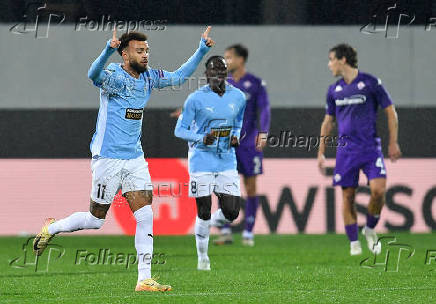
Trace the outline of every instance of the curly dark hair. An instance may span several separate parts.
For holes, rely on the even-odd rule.
[[[147,37],[145,34],[137,32],[127,32],[129,33],[124,33],[119,39],[121,43],[117,50],[120,55],[121,55],[123,50],[128,46],[129,42],[133,40],[138,41],[147,41]]]
[[[357,68],[358,66],[357,52],[356,49],[345,43],[342,43],[335,46],[328,51],[330,52],[334,52],[337,59],[341,59],[345,57],[346,61],[347,64],[354,68]]]

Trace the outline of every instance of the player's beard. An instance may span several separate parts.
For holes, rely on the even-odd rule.
[[[209,84],[213,91],[218,94],[226,92],[225,91],[225,80],[217,77],[211,77],[209,80]]]
[[[130,62],[130,67],[138,73],[140,74],[146,71],[147,69],[148,64],[144,65],[145,64],[141,64],[137,62]]]

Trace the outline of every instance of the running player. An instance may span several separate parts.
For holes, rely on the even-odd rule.
[[[327,94],[326,114],[321,127],[321,137],[330,135],[335,117],[338,125],[338,135],[345,141],[337,148],[336,157],[336,165],[334,175],[334,185],[342,186],[343,200],[343,216],[346,233],[350,241],[350,255],[360,255],[362,250],[358,237],[358,228],[356,210],[354,199],[356,187],[358,187],[359,175],[361,169],[367,177],[371,193],[366,220],[366,225],[362,231],[366,238],[368,247],[373,253],[377,254],[381,252],[381,247],[374,229],[379,220],[381,211],[385,201],[386,181],[386,169],[381,148],[381,142],[376,132],[377,111],[379,106],[385,111],[387,117],[389,133],[389,140],[388,153],[391,161],[395,161],[402,155],[397,141],[398,129],[398,118],[393,104],[389,95],[382,85],[381,80],[371,75],[358,70],[356,50],[347,44],[340,44],[330,49],[328,66],[334,77],[341,76],[339,80],[329,87]],[[318,165],[321,171],[325,173],[325,142],[321,140],[318,155]]]
[[[239,145],[239,141],[245,106],[245,96],[240,90],[226,83],[227,69],[225,59],[221,56],[211,56],[206,63],[206,76],[208,85],[202,87],[189,95],[184,105],[182,114],[178,119],[174,135],[188,141],[189,147],[188,158],[189,162],[190,184],[189,196],[196,198],[197,214],[195,225],[195,234],[198,259],[197,270],[210,270],[210,261],[208,255],[209,231],[211,225],[218,226],[231,222],[238,217],[240,206],[240,183],[236,163],[235,146]],[[211,217],[211,195],[213,191],[218,197],[220,207]]]
[[[244,229],[242,235],[242,245],[254,246],[254,238],[253,229],[259,200],[257,195],[256,186],[257,175],[262,174],[263,170],[262,163],[263,155],[262,151],[265,145],[270,123],[270,107],[264,81],[250,73],[247,72],[245,66],[248,56],[248,49],[240,44],[236,44],[229,47],[225,50],[225,57],[229,72],[228,82],[241,90],[245,93],[247,100],[242,130],[240,144],[236,149],[236,154],[238,165],[238,172],[242,174],[247,196],[245,208],[245,218]],[[213,243],[217,245],[233,243],[232,233],[229,223],[221,228],[221,235]]]
[[[100,56],[94,61],[88,72],[88,76],[100,90],[100,105],[96,129],[90,146],[92,154],[92,186],[89,212],[77,212],[62,220],[47,219],[39,234],[35,238],[33,246],[37,256],[41,255],[51,239],[60,232],[71,232],[84,229],[99,229],[103,224],[108,210],[118,189],[121,188],[137,222],[135,242],[138,258],[138,279],[135,291],[170,291],[172,286],[158,284],[151,276],[151,260],[153,249],[152,185],[148,168],[141,145],[142,115],[153,88],[161,88],[171,85],[181,85],[195,70],[214,42],[208,35],[212,28],[208,27],[202,36],[198,49],[180,68],[173,72],[148,68],[149,54],[149,45],[144,34],[136,32],[124,33],[118,41],[114,28],[112,39],[108,41]],[[117,50],[122,58],[123,64],[111,63],[104,69],[107,60]]]

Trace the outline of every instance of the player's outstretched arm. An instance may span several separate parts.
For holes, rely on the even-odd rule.
[[[204,134],[198,134],[191,129],[190,128],[192,123],[195,118],[195,101],[189,96],[184,105],[182,113],[179,117],[174,131],[175,136],[188,141],[194,142],[198,142],[203,140]]]
[[[399,158],[400,158],[402,153],[401,152],[398,142],[398,117],[394,106],[392,105],[391,105],[387,107],[386,106],[385,111],[387,118],[389,133],[389,139],[388,154],[390,159],[394,162]]]
[[[208,26],[204,33],[202,34],[198,49],[195,52],[186,62],[175,71],[171,72],[165,71],[161,71],[164,73],[155,73],[158,78],[157,84],[158,85],[154,87],[163,88],[169,86],[176,85],[180,86],[185,82],[187,78],[191,76],[198,66],[204,56],[210,49],[215,43],[209,36],[209,34],[212,26]]]
[[[333,128],[334,122],[334,116],[327,114],[326,114],[323,121],[321,126],[320,137],[320,141],[318,155],[317,159],[318,161],[318,166],[322,174],[326,174],[325,167],[325,140],[323,140],[325,137],[330,135]]]
[[[108,59],[115,51],[119,47],[120,43],[116,36],[116,27],[113,31],[112,39],[107,42],[106,46],[100,55],[92,64],[88,72],[88,77],[97,85],[101,83],[105,75],[103,71],[105,65]]]

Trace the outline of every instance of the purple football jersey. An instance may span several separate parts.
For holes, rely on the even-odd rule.
[[[342,149],[349,151],[361,152],[376,149],[380,149],[380,140],[377,136],[376,128],[377,112],[379,106],[384,109],[393,103],[389,95],[382,85],[380,79],[368,74],[359,71],[357,76],[350,84],[346,84],[342,78],[328,88],[327,97],[326,113],[335,116],[338,126],[338,133],[341,143]]]
[[[240,145],[246,147],[255,147],[255,139],[259,131],[260,132],[268,132],[270,124],[270,110],[268,98],[264,82],[259,78],[247,72],[238,82],[235,82],[230,73],[228,76],[228,82],[245,93],[246,97],[246,106],[244,114],[243,125],[241,131],[241,136]],[[258,114],[259,116],[259,130],[258,127]]]

